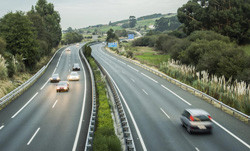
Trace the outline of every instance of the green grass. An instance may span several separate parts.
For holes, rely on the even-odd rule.
[[[101,75],[100,71],[97,66],[93,58],[89,57],[88,56],[88,60],[94,73],[95,80],[96,86],[97,115],[97,124],[96,129],[94,135],[93,147],[93,151],[112,151],[110,150],[120,151],[121,149],[121,145],[120,141],[116,135],[114,129],[113,120],[111,114],[111,110],[110,106],[109,101],[106,94],[107,93],[106,88],[106,84]]]
[[[167,62],[170,57],[168,54],[163,54],[159,52],[154,50],[153,48],[149,47],[137,47],[133,48],[137,51],[133,51],[134,53],[134,57],[135,59],[141,61],[139,62],[144,63],[152,66],[159,67],[162,62]]]

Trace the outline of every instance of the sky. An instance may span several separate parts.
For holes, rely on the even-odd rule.
[[[56,12],[57,10],[61,17],[61,25],[63,29],[67,29],[68,27],[77,28],[81,28],[99,24],[108,24],[110,20],[112,22],[130,18],[128,16],[134,16],[139,17],[156,13],[160,13],[164,14],[169,13],[176,13],[178,8],[184,4],[189,0],[46,0],[49,2],[54,4]],[[36,4],[37,0],[0,0],[0,19],[9,12],[22,11],[26,12],[30,10],[31,6]]]

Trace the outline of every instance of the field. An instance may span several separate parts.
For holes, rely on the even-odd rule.
[[[170,57],[168,54],[164,54],[160,52],[154,50],[154,48],[148,47],[134,47],[133,50],[134,50],[133,52],[133,56],[134,58],[142,63],[144,63],[148,65],[157,67],[159,68],[161,63],[166,62],[167,62]]]

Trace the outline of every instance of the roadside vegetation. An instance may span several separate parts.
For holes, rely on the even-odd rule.
[[[94,133],[93,150],[94,151],[121,151],[121,145],[120,141],[116,135],[115,132],[114,126],[114,122],[112,118],[111,107],[110,101],[107,96],[106,83],[102,77],[99,69],[93,58],[91,56],[91,49],[89,46],[85,45],[85,49],[84,54],[87,58],[89,62],[94,73],[96,87],[96,91],[97,111],[97,121],[96,128]]]
[[[3,16],[0,20],[0,80],[1,84],[0,91],[0,98],[6,94],[21,84],[28,79],[45,64],[49,58],[58,46],[61,40],[60,16],[57,11],[54,10],[53,4],[49,3],[45,0],[38,0],[35,6],[33,6],[29,12],[16,11],[18,12],[11,12]]]
[[[249,36],[250,23],[249,21],[250,3],[245,3],[240,0],[224,1],[220,0],[217,2],[210,0],[205,1],[189,1],[178,9],[177,17],[169,18],[160,18],[155,21],[155,29],[148,31],[143,37],[136,39],[131,42],[121,42],[118,48],[112,48],[116,53],[138,60],[143,63],[156,67],[161,71],[175,78],[200,90],[219,100],[228,105],[249,115],[250,111],[250,46],[249,48],[250,41]],[[175,22],[177,18],[181,24],[176,23],[175,28],[171,28],[170,24]]]

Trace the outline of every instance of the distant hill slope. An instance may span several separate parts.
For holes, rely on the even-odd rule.
[[[121,25],[128,22],[128,19],[124,19],[126,20],[115,21],[117,22],[112,22],[108,24],[100,24],[79,29],[77,30],[81,33],[87,33],[92,34],[90,33],[95,33],[95,32],[99,34],[100,33],[106,33],[111,27],[114,30],[120,30],[125,29],[121,27]],[[177,15],[174,13],[162,14],[158,13],[160,14],[145,15],[147,16],[138,17],[137,19],[137,23],[135,27],[135,29],[138,28],[144,28],[146,26],[147,29],[149,29],[149,25],[150,26],[154,25],[156,19],[160,19],[162,17],[171,17]]]

